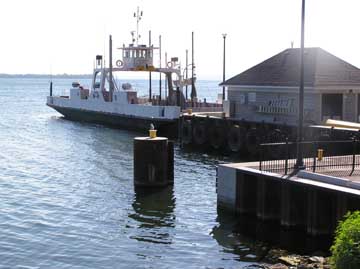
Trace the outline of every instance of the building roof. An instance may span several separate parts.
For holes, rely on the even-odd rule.
[[[278,54],[231,78],[219,85],[232,86],[299,86],[300,76],[300,48],[291,48],[283,51]],[[304,48],[304,86],[311,87],[322,85],[356,85],[360,86],[360,69],[350,64],[339,58],[320,48]]]

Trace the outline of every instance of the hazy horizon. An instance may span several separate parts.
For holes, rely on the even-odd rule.
[[[2,7],[3,14],[0,18],[0,23],[5,26],[2,30],[0,73],[19,74],[88,74],[92,72],[95,55],[103,54],[107,60],[108,50],[108,37],[112,33],[114,46],[114,60],[119,57],[117,48],[130,42],[130,32],[137,27],[132,14],[139,5],[144,14],[140,23],[141,43],[148,44],[148,31],[152,30],[152,43],[157,46],[160,33],[162,37],[162,59],[168,52],[168,58],[178,56],[183,68],[185,67],[185,50],[189,49],[189,62],[191,62],[191,31],[195,32],[195,60],[197,79],[207,79],[222,80],[223,42],[222,34],[227,32],[226,45],[226,77],[230,78],[276,54],[291,47],[292,41],[295,48],[300,46],[300,35],[301,0],[230,0],[205,2],[185,0],[179,6],[174,2],[164,0],[123,2],[112,0],[106,0],[99,2],[81,0],[75,1],[66,0],[60,1],[30,0],[5,0]],[[360,2],[356,0],[337,1],[333,0],[306,1],[305,40],[305,47],[320,47],[355,66],[360,66],[360,55],[357,51],[360,46],[360,38],[356,33],[357,19]]]

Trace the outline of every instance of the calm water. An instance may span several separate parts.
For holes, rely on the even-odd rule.
[[[233,232],[232,222],[220,222],[216,210],[215,167],[218,162],[227,161],[200,154],[182,152],[177,148],[175,154],[175,188],[147,195],[133,192],[132,138],[138,134],[94,125],[72,122],[62,119],[58,113],[45,106],[49,80],[45,79],[0,79],[0,205],[0,268],[145,268],[240,268],[250,263],[244,262],[242,249],[247,249],[245,239]],[[204,89],[215,98],[219,89],[216,82],[200,82]],[[55,92],[59,93],[69,86],[73,80],[54,79]]]

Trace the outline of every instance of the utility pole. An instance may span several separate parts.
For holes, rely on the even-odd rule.
[[[162,97],[162,76],[160,71],[159,73],[159,98],[161,101]],[[159,66],[161,70],[162,65],[161,64],[162,59],[161,58],[161,35],[159,35],[159,48],[160,58],[159,56],[160,60],[160,66]]]
[[[151,103],[152,99],[152,74],[150,70],[149,75],[149,100]],[[151,30],[149,30],[149,51],[152,51],[150,50],[151,48]]]
[[[303,156],[302,147],[301,143],[303,139],[303,121],[304,99],[304,41],[305,13],[305,0],[302,0],[302,5],[301,28],[301,38],[300,61],[300,76],[299,99],[299,112],[298,110],[299,115],[298,120],[297,145],[297,160],[295,165],[296,169],[300,170],[305,168],[303,160]]]

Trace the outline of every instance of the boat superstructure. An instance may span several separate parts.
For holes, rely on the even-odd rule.
[[[112,54],[112,38],[110,35],[109,44],[109,66],[105,67],[104,60],[101,55],[96,55],[96,62],[90,88],[87,89],[77,82],[73,83],[68,96],[53,96],[51,87],[50,94],[47,98],[47,105],[53,108],[69,119],[83,121],[87,121],[108,124],[123,128],[139,130],[147,130],[150,124],[153,123],[158,130],[165,126],[175,126],[180,116],[181,108],[181,104],[184,103],[184,97],[182,93],[182,89],[185,85],[189,85],[189,79],[183,79],[180,65],[176,57],[172,58],[164,67],[156,67],[154,64],[154,51],[159,48],[149,45],[139,44],[139,35],[137,30],[135,39],[132,31],[132,43],[127,46],[124,45],[119,48],[121,52],[121,59],[113,61]],[[150,95],[147,99],[139,97],[137,91],[128,83],[119,83],[115,78],[115,74],[123,72],[141,72],[156,72],[164,74],[168,85],[168,94],[166,100],[153,99]],[[138,11],[137,16],[137,22],[138,24],[140,15]]]

